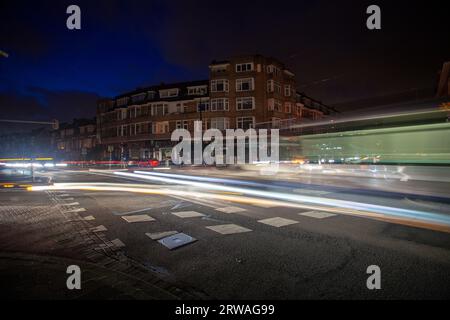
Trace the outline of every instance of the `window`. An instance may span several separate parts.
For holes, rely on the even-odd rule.
[[[275,111],[282,112],[282,103],[278,100],[273,98],[268,100],[268,110],[271,111]]]
[[[127,117],[127,109],[119,109],[117,112],[117,120],[125,120]]]
[[[151,133],[151,131],[152,127],[150,122],[145,122],[141,123],[137,123],[136,126],[136,134],[139,135],[137,134]]]
[[[210,124],[210,128],[215,129],[224,130],[229,129],[229,118],[211,118]]]
[[[178,93],[179,89],[178,88],[174,88],[174,89],[161,90],[159,91],[160,95],[160,98],[165,98],[174,97],[178,96]]]
[[[136,135],[136,124],[130,124],[129,127],[130,136]]]
[[[272,74],[276,76],[279,76],[281,74],[281,70],[277,67],[273,65],[268,65],[266,69],[266,70],[268,74]]]
[[[130,98],[127,97],[122,97],[124,98],[117,99],[117,106],[124,106],[128,103],[128,99]]]
[[[211,80],[211,92],[228,92],[229,90],[229,85],[228,80],[224,79],[220,79],[216,80]]]
[[[132,102],[135,103],[139,102],[144,101],[146,97],[146,93],[140,93],[142,94],[133,95],[132,98]]]
[[[267,91],[269,92],[273,92],[281,94],[281,87],[280,83],[277,82],[273,80],[268,80],[267,85]]]
[[[128,117],[131,118],[136,118],[141,116],[141,107],[131,107],[130,109],[129,107]]]
[[[155,91],[148,91],[147,95],[149,100],[153,100],[155,97]]]
[[[202,130],[204,131],[208,130],[210,122],[210,119],[202,119]],[[200,121],[200,119],[196,119],[195,121]]]
[[[186,120],[177,120],[176,123],[176,129],[184,129],[188,130],[188,121]]]
[[[239,92],[246,91],[250,91],[254,90],[254,79],[252,78],[249,78],[245,79],[237,79],[236,82],[236,91]]]
[[[228,111],[229,109],[229,100],[226,98],[221,98],[217,99],[212,99],[211,102],[211,111]]]
[[[165,104],[153,104],[151,107],[151,115],[154,116],[164,116],[166,113],[167,115],[167,105]]]
[[[152,123],[152,130],[153,134],[163,134],[169,132],[169,123],[168,121],[164,121],[162,122],[158,122]]]
[[[207,86],[198,86],[194,87],[188,87],[188,95],[203,95],[207,93]]]
[[[184,105],[180,103],[179,102],[176,106],[176,113],[183,113],[184,111]]]
[[[291,102],[286,102],[285,105],[285,112],[290,114],[291,112],[292,114],[292,106]]]
[[[273,117],[272,120],[272,127],[275,128],[280,128],[280,123],[281,119],[279,118]]]
[[[255,105],[255,102],[254,97],[243,97],[241,98],[237,98],[236,101],[236,110],[240,111],[243,110],[250,110],[254,109]]]
[[[236,126],[238,129],[242,129],[246,130],[250,128],[254,128],[254,117],[238,117],[236,120]]]
[[[123,125],[118,127],[117,128],[117,136],[127,136],[128,134],[128,127],[127,125]]]
[[[210,110],[210,106],[209,101],[199,101],[197,104],[197,112],[211,111]]]
[[[236,72],[244,72],[253,71],[254,66],[253,63],[242,63],[240,64],[236,64]]]
[[[291,96],[291,86],[289,85],[285,85],[284,88],[284,95],[287,96]]]
[[[211,71],[215,73],[225,73],[227,71],[228,65],[229,64],[222,64],[220,65],[216,65],[210,66]]]

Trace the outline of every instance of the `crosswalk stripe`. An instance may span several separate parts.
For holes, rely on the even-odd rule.
[[[78,208],[70,210],[69,210],[66,212],[73,213],[80,212],[84,212],[87,210],[84,208]]]
[[[204,214],[194,211],[185,211],[181,212],[172,212],[172,214],[177,216],[181,218],[186,218],[201,217],[205,216]]]
[[[304,216],[305,216],[318,219],[322,219],[334,216],[336,216],[336,214],[328,213],[329,212],[315,211],[310,211],[306,212],[298,213],[299,215]]]
[[[207,226],[206,228],[221,234],[226,235],[239,233],[243,233],[252,231],[253,230],[234,224],[224,224],[226,225]]]
[[[76,206],[81,205],[77,202],[72,202],[74,203],[68,203],[62,205],[69,206]]]
[[[100,232],[107,231],[107,228],[103,225],[99,225],[99,226],[91,228],[91,231],[96,232]]]
[[[217,208],[214,210],[226,213],[235,213],[247,211],[248,210],[239,207],[235,207],[229,206],[231,207],[227,207]]]
[[[152,217],[148,215],[130,215],[126,216],[122,216],[122,219],[129,223],[140,222],[147,222],[154,221],[156,220]]]
[[[273,217],[275,218],[271,218],[260,220],[257,221],[260,223],[261,223],[276,227],[281,227],[290,225],[298,223],[298,221],[283,218],[279,217]]]

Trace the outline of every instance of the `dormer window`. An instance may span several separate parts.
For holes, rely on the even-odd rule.
[[[155,97],[155,91],[149,91],[148,90],[147,95],[148,100],[153,100]]]
[[[188,87],[188,95],[203,95],[207,93],[207,86],[195,86],[191,87]]]
[[[171,89],[161,90],[159,91],[160,95],[160,98],[167,98],[174,97],[178,96],[179,90],[178,88],[173,88],[175,89]]]
[[[129,99],[128,97],[125,97],[117,99],[117,106],[123,106],[127,105]]]
[[[246,72],[253,71],[254,69],[254,64],[251,62],[247,63],[236,64],[236,72]]]
[[[140,93],[142,94],[137,94],[132,96],[132,102],[135,103],[139,102],[144,101],[146,97],[146,93]]]

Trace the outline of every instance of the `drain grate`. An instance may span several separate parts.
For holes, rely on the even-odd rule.
[[[166,237],[159,240],[157,241],[166,247],[171,250],[181,247],[194,242],[198,240],[186,234],[182,233],[177,233],[177,234]]]

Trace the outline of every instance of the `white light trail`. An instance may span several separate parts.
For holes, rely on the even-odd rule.
[[[204,189],[240,193],[263,198],[274,199],[298,203],[305,203],[323,206],[344,208],[353,210],[374,212],[391,216],[397,218],[415,219],[424,221],[441,223],[450,226],[450,216],[442,214],[406,209],[383,206],[349,201],[300,195],[296,195],[276,192],[236,187],[200,182],[184,180],[184,176],[180,175],[178,179],[170,178],[165,178],[166,174],[150,172],[134,171],[134,173],[118,172],[114,174],[148,180],[192,186]],[[205,177],[193,177],[205,179]]]

